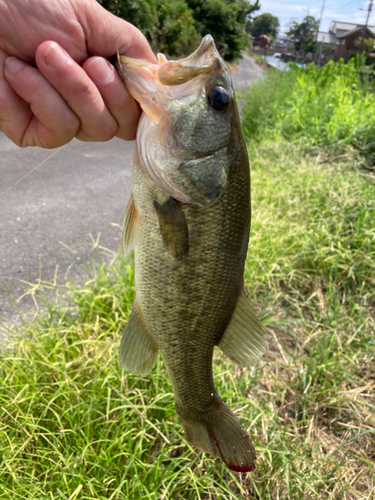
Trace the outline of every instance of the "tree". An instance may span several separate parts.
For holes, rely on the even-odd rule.
[[[265,13],[258,16],[254,17],[253,21],[247,22],[245,28],[253,37],[257,36],[264,35],[268,36],[274,40],[276,38],[280,24],[278,18],[269,13]]]
[[[196,49],[200,42],[200,37],[196,31],[195,22],[192,11],[187,5],[185,0],[157,0],[157,22],[150,37],[152,47],[155,52],[161,52],[168,56],[183,56],[191,52]]]
[[[316,44],[315,40],[316,36],[319,26],[317,20],[312,16],[306,16],[302,22],[303,23],[297,23],[296,21],[292,21],[289,26],[289,29],[286,33],[292,40],[294,42],[294,46],[297,51],[302,50],[305,52],[315,52]]]
[[[375,40],[372,38],[364,38],[362,46],[362,50],[366,53],[371,53],[374,49],[374,44]],[[354,43],[360,50],[361,46],[362,36],[360,36]]]
[[[101,5],[115,15],[124,19],[138,27],[147,38],[154,52],[162,52],[169,56],[181,56],[189,53],[196,48],[199,43],[200,39],[195,28],[195,21],[192,15],[192,11],[188,6],[185,0],[98,0]]]
[[[248,19],[254,11],[259,10],[259,0],[255,0],[253,4],[246,0],[186,0],[189,7],[192,9],[198,33],[203,37],[207,34],[211,34],[222,57],[229,61],[240,57],[241,50],[245,49],[248,45],[248,37],[244,30],[245,24]]]
[[[222,57],[229,61],[240,57],[240,52],[248,46],[248,37],[244,30],[245,24],[253,12],[259,9],[259,0],[235,0],[98,0],[107,10],[137,26],[147,38],[155,52],[161,51],[171,56],[187,55],[198,46],[200,39],[207,34],[211,34]]]

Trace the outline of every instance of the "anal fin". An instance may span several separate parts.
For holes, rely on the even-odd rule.
[[[133,194],[131,194],[126,210],[125,215],[123,228],[122,241],[122,246],[123,252],[125,256],[136,246],[138,237],[137,218],[137,211],[134,202]]]
[[[257,317],[254,309],[248,297],[244,287],[239,296],[234,313],[226,330],[218,345],[218,346],[227,356],[235,361],[242,367],[249,367],[257,363],[263,355],[267,347],[267,335],[262,325]]]
[[[138,304],[134,300],[132,307],[132,313],[124,330],[121,342],[119,353],[120,363],[125,370],[138,375],[145,375],[151,370],[156,363],[158,358],[158,347],[148,329]]]

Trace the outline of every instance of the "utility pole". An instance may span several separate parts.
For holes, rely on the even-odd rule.
[[[363,31],[363,33],[361,41],[360,48],[359,52],[362,53],[363,49],[363,46],[366,29],[368,24],[369,18],[372,8],[373,4],[373,0],[370,0],[370,2],[368,8],[368,12],[366,21],[365,28]]]
[[[320,14],[318,29],[316,35],[315,42],[317,45],[318,34],[320,30],[321,22],[323,17],[325,5],[325,0],[323,0],[322,6]],[[319,53],[318,60],[317,62],[319,63],[321,57],[322,51],[323,42],[321,42],[320,45],[320,49]]]

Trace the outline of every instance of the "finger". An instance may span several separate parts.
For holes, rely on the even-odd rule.
[[[78,116],[81,125],[76,137],[83,141],[105,141],[110,139],[116,135],[118,128],[116,121],[107,108],[98,89],[86,73],[56,42],[47,41],[40,44],[36,52],[36,59],[37,65],[40,71],[66,102],[71,110]]]
[[[146,38],[139,29],[126,21],[115,16],[102,7],[99,3],[95,2],[90,9],[77,9],[76,13],[85,32],[87,49],[89,53],[101,56],[107,58],[117,54],[117,50],[121,55],[148,60],[149,62],[156,63],[157,61]]]
[[[8,82],[5,77],[5,62],[8,56],[5,52],[0,51],[0,130],[19,146],[21,146],[21,142],[24,131],[31,118],[32,114],[30,106],[17,95]]]
[[[79,120],[69,108],[61,97],[44,78],[39,71],[14,57],[10,57],[5,60],[1,111],[0,112],[2,123],[1,127],[5,134],[14,142],[21,147],[36,146],[47,148],[55,148],[70,141],[75,135],[79,127]]]
[[[117,137],[127,140],[134,140],[140,115],[140,110],[138,105],[131,96],[125,86],[114,67],[105,59],[95,56],[85,61],[83,68],[91,79],[96,85],[102,97],[107,108],[116,121],[118,126]]]

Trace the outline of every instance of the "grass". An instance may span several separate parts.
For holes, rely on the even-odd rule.
[[[372,173],[364,173],[355,167],[360,158],[354,153],[328,163],[323,155],[310,155],[300,146],[278,140],[248,145],[252,168],[253,215],[251,240],[244,278],[270,336],[269,348],[262,362],[251,370],[243,370],[217,352],[214,368],[217,389],[252,435],[258,453],[257,471],[246,475],[234,474],[219,462],[188,445],[174,409],[171,387],[161,360],[147,377],[135,377],[120,370],[117,356],[121,332],[128,318],[134,294],[132,264],[120,256],[109,265],[95,265],[86,284],[67,283],[62,300],[32,321],[8,330],[15,340],[11,349],[0,355],[0,498],[20,500],[217,499],[369,500],[375,496],[375,227],[375,179]]]
[[[253,58],[257,65],[261,67],[263,69],[265,69],[270,70],[268,69],[273,69],[272,66],[269,65],[264,56],[264,55],[259,54],[254,52],[250,52],[249,55]]]
[[[243,107],[243,127],[246,135],[257,140],[263,140],[284,138],[292,142],[300,142],[309,147],[327,147],[339,154],[345,153],[349,147],[355,148],[366,158],[369,165],[375,165],[375,98],[372,84],[365,79],[363,69],[363,59],[353,57],[347,65],[341,60],[335,63],[331,61],[322,68],[312,63],[303,69],[292,63],[287,71],[271,71],[266,79],[257,83],[247,92],[246,101]]]

